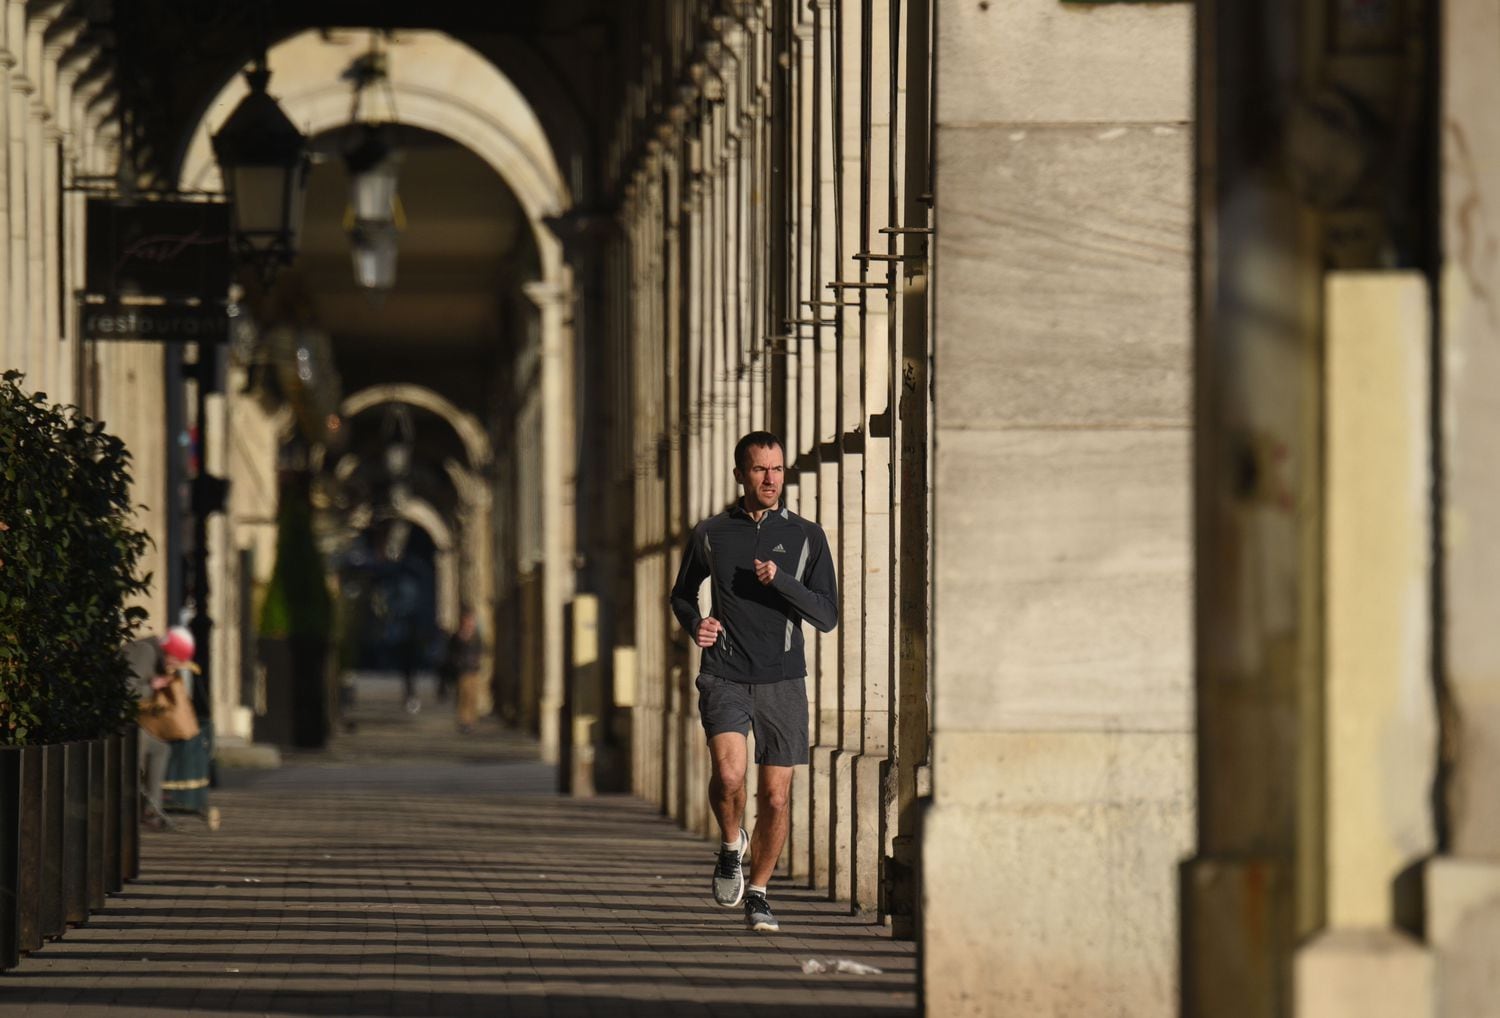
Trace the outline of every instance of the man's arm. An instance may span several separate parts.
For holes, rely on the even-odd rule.
[[[689,636],[696,638],[699,625],[703,619],[698,610],[698,594],[703,582],[710,574],[708,562],[702,546],[703,538],[699,528],[695,528],[689,537],[675,582],[670,593],[670,602],[673,613]]]
[[[790,571],[776,569],[769,585],[819,631],[828,632],[836,627],[838,620],[838,604],[837,581],[825,535],[819,527],[810,529],[807,540],[811,543],[805,581],[799,581]]]

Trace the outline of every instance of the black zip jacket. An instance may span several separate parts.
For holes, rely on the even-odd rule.
[[[767,511],[759,524],[739,504],[698,524],[690,536],[670,597],[672,610],[691,638],[703,618],[698,609],[698,593],[704,579],[711,579],[712,615],[724,626],[717,643],[703,651],[702,668],[705,673],[741,682],[762,683],[807,675],[801,621],[806,620],[823,633],[833,630],[838,620],[837,581],[827,540],[820,526],[783,508]],[[778,570],[770,586],[761,584],[755,574],[754,560],[775,561]]]

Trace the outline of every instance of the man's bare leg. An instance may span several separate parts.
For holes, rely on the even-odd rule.
[[[764,888],[772,876],[789,832],[789,792],[793,771],[791,766],[761,765],[759,769],[757,794],[758,810],[756,826],[751,839],[752,866],[749,875],[749,885]]]
[[[745,781],[748,763],[747,737],[734,731],[713,736],[708,742],[712,763],[712,774],[709,786],[709,800],[711,808],[721,828],[722,841],[727,844],[738,843],[746,804],[746,790]]]

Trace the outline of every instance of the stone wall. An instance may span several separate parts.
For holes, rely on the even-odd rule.
[[[923,983],[927,1012],[934,1015],[1163,1015],[1177,1000],[1176,866],[1193,844],[1191,641],[1191,7],[1175,5],[1077,5],[1023,1],[939,9],[936,98],[935,374],[933,804],[923,820]]]

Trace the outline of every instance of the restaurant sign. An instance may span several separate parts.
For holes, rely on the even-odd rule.
[[[89,198],[87,207],[86,228],[87,250],[85,288],[79,295],[80,332],[85,340],[125,340],[175,342],[223,342],[229,333],[226,305],[231,277],[229,206],[223,202],[152,199]]]

